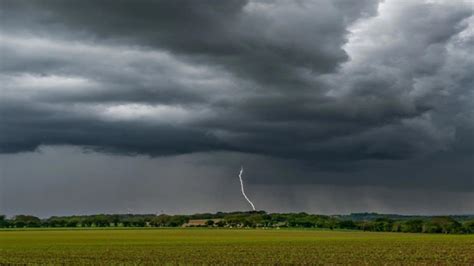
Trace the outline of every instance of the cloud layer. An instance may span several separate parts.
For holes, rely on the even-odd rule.
[[[351,177],[340,173],[356,170],[374,185],[385,185],[400,182],[408,186],[413,182],[402,178],[407,172],[397,170],[383,178],[381,169],[409,165],[410,174],[441,187],[447,184],[452,174],[457,181],[456,189],[473,189],[468,168],[474,160],[474,91],[473,26],[472,3],[457,1],[325,1],[113,1],[14,1],[2,0],[2,30],[0,76],[0,152],[8,154],[36,150],[42,145],[74,145],[101,152],[128,155],[175,155],[199,152],[235,152],[297,161],[299,166],[330,173],[332,183],[352,184]],[[288,183],[324,182],[308,173],[285,179]],[[446,168],[435,173],[424,170],[433,162],[441,162]],[[259,182],[268,183],[279,181],[265,176]]]

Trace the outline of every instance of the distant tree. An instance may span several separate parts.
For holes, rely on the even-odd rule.
[[[92,227],[93,223],[94,225],[94,221],[93,217],[89,216],[85,217],[81,222],[81,225],[84,227]]]
[[[130,220],[126,218],[124,218],[121,223],[124,227],[128,227],[132,226],[132,224]]]
[[[76,227],[80,224],[80,220],[77,218],[69,218],[68,220],[67,218],[66,226],[69,227]]]
[[[114,226],[116,227],[119,226],[120,222],[120,216],[118,215],[113,215],[110,217],[110,221],[113,225]]]
[[[256,212],[251,215],[245,218],[243,222],[244,226],[247,227],[255,227],[259,226],[259,227],[264,225],[264,219],[262,214],[258,212]]]
[[[392,227],[391,231],[394,232],[401,232],[402,228],[402,223],[399,221],[395,221],[392,226]]]
[[[422,232],[423,226],[423,220],[417,219],[412,219],[405,221],[405,222],[402,226],[402,232],[410,232],[414,233],[418,232]]]
[[[41,220],[37,217],[29,215],[18,215],[14,217],[13,221],[13,225],[18,228],[29,227],[40,227],[41,225]]]
[[[166,226],[171,227],[177,227],[181,226],[189,221],[189,218],[187,216],[179,215],[173,215],[169,221]]]
[[[432,233],[461,233],[463,228],[462,229],[462,224],[450,217],[446,216],[442,216],[440,217],[434,217],[429,221],[426,222],[423,226],[423,232]]]
[[[282,214],[272,214],[271,216],[271,220],[272,224],[282,223],[283,222],[287,222],[287,220],[288,220],[286,215]]]
[[[44,225],[48,227],[65,227],[67,224],[67,218],[63,217],[52,216],[45,221]]]
[[[260,225],[264,227],[269,227],[273,224],[272,223],[271,215],[265,213],[265,214],[260,215],[261,219],[260,223],[261,223]]]
[[[0,228],[8,227],[7,225],[9,224],[7,220],[5,215],[0,215]]]
[[[219,227],[223,227],[226,226],[226,222],[223,220],[220,220],[214,224]]]
[[[229,226],[236,227],[243,226],[244,220],[246,218],[240,215],[229,215],[224,218],[225,223],[229,225]]]
[[[357,223],[359,229],[360,229],[364,231],[374,231],[374,223],[371,221],[361,221]]]
[[[146,224],[145,218],[143,217],[133,217],[131,220],[131,225],[135,227],[144,227]]]
[[[150,223],[153,226],[158,227],[162,227],[167,225],[171,219],[171,216],[163,214],[160,215],[153,218],[152,219]]]
[[[464,232],[467,233],[474,233],[474,220],[469,220],[471,221],[467,221],[463,223],[462,227]]]
[[[339,228],[346,229],[356,229],[357,227],[357,226],[354,221],[350,220],[342,220],[337,223],[337,227]]]
[[[391,219],[383,217],[384,218],[378,218],[374,221],[373,226],[373,230],[376,231],[380,231],[384,232],[391,231],[394,223]]]
[[[61,217],[55,216],[42,220],[37,217],[29,215],[18,215],[9,220],[4,215],[0,215],[0,227],[36,227],[40,226],[49,227],[73,227],[80,226],[84,227],[93,226],[101,227],[114,226],[129,226],[138,227],[151,226],[178,227],[188,222],[190,218],[206,220],[206,225],[222,227],[226,226],[239,227],[284,227],[327,228],[358,229],[370,231],[415,232],[438,233],[474,233],[474,216],[447,216],[433,217],[390,215],[371,213],[331,216],[302,213],[278,213],[270,214],[260,211],[234,212],[226,213],[220,212],[215,214],[207,213],[191,215],[163,215],[141,214],[137,215],[129,214],[111,215],[103,214],[84,216],[65,216]],[[220,219],[216,223],[214,219]]]
[[[106,227],[110,226],[110,222],[107,216],[102,214],[98,215],[94,215],[92,218],[92,221],[95,226],[98,227]]]

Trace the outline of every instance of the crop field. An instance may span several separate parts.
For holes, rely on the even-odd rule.
[[[474,235],[460,235],[385,233],[342,231],[299,230],[293,229],[282,230],[246,229],[195,229],[70,229],[6,230],[0,231],[0,264],[92,264],[214,264],[218,263],[236,264],[316,264],[320,263],[353,264],[457,264],[474,265]]]

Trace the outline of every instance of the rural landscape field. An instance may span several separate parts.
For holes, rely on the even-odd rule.
[[[474,265],[474,0],[119,0],[0,0],[0,265],[433,265]]]
[[[100,262],[102,264],[182,264],[200,263],[209,264],[227,264],[231,263],[246,264],[309,264],[326,263],[345,264],[349,263],[358,264],[459,264],[470,265],[474,264],[474,235],[416,234],[349,231],[338,231],[306,229],[219,229],[195,228],[163,229],[84,229],[48,229],[6,230],[0,231],[0,264],[88,264]]]

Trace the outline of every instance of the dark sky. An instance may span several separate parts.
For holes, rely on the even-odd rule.
[[[28,213],[40,216],[102,212],[181,213],[245,210],[249,207],[241,195],[237,174],[241,164],[245,167],[244,178],[248,195],[259,209],[270,211],[303,211],[328,214],[368,211],[414,214],[447,214],[474,213],[474,27],[473,4],[469,1],[379,1],[316,0],[282,1],[264,0],[84,1],[40,1],[0,0],[0,212],[10,215]]]

